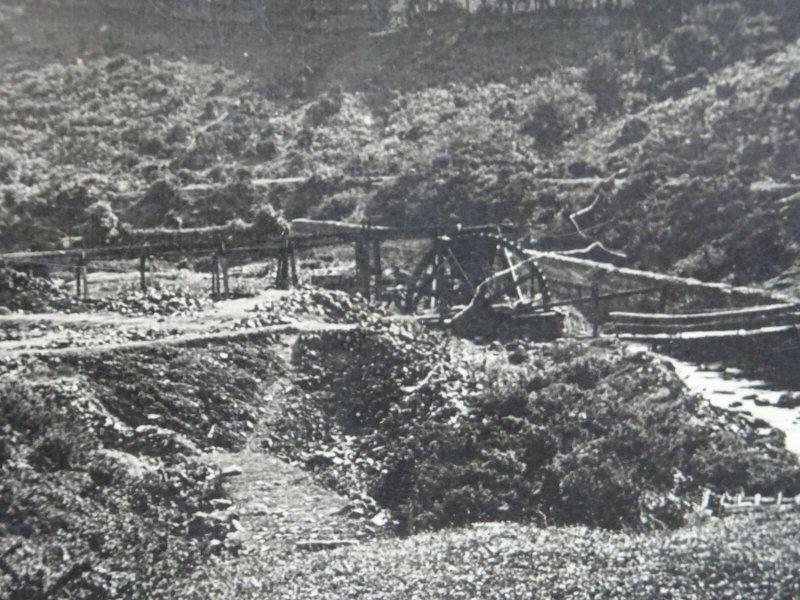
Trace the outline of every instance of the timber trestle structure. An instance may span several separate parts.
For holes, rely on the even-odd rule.
[[[482,283],[492,277],[494,285],[481,288],[487,304],[503,299],[532,304],[534,299],[544,311],[548,308],[549,296],[545,279],[532,260],[506,238],[513,228],[500,225],[401,228],[298,219],[284,232],[265,232],[254,225],[241,222],[196,229],[143,229],[126,232],[124,245],[81,247],[81,238],[70,240],[75,248],[0,254],[0,263],[19,266],[40,265],[73,269],[76,295],[84,300],[88,298],[90,265],[99,263],[104,270],[129,271],[138,267],[139,287],[144,291],[153,284],[155,259],[176,260],[205,259],[205,268],[211,275],[211,294],[215,299],[230,295],[229,266],[234,262],[275,259],[275,287],[286,289],[299,283],[297,256],[299,252],[322,247],[349,245],[354,249],[355,290],[368,300],[384,300],[387,286],[399,283],[384,277],[382,245],[386,241],[427,240],[430,244],[405,283],[401,308],[409,313],[433,312],[443,319],[453,310],[470,302]]]
[[[268,230],[237,220],[226,225],[191,229],[146,229],[127,231],[124,245],[81,247],[81,238],[73,239],[73,249],[0,254],[0,263],[33,270],[39,266],[68,268],[74,275],[76,297],[87,300],[90,294],[90,270],[93,263],[100,270],[127,272],[138,268],[140,288],[144,291],[154,283],[156,258],[176,261],[192,259],[210,274],[211,295],[216,299],[230,296],[229,265],[268,259],[275,260],[274,285],[285,290],[299,284],[298,254],[315,248],[351,246],[355,265],[351,288],[370,301],[393,301],[402,312],[448,324],[475,322],[475,317],[498,316],[507,322],[526,317],[561,319],[554,308],[576,306],[589,316],[593,334],[608,333],[627,340],[659,345],[668,342],[731,337],[780,335],[795,332],[800,320],[800,307],[762,292],[641,271],[556,254],[522,250],[509,239],[515,229],[504,225],[403,227],[295,219],[285,231]],[[427,247],[419,254],[411,272],[386,276],[385,241],[427,241]],[[694,313],[684,312],[698,306],[724,308]],[[558,327],[548,325],[548,338],[558,334]]]

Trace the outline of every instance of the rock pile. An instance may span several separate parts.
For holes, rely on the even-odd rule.
[[[98,300],[94,305],[97,309],[132,315],[169,315],[193,313],[203,308],[207,303],[191,291],[176,287],[153,287],[144,292],[139,291],[131,292],[122,292],[114,296]]]
[[[316,318],[324,322],[333,323],[358,323],[367,321],[376,316],[376,310],[365,302],[360,296],[352,296],[344,292],[327,290],[295,290],[278,298],[260,302],[253,308],[254,316],[239,321],[238,328],[249,328],[292,323],[298,316]]]
[[[49,279],[19,270],[7,267],[0,267],[0,309],[4,308],[13,311],[17,310],[37,312],[46,312],[54,310],[68,311],[77,305],[77,301],[66,292]]]

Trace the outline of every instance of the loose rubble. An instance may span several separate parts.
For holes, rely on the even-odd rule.
[[[253,307],[254,316],[243,319],[237,323],[236,328],[251,328],[292,323],[300,317],[316,319],[330,323],[357,323],[375,319],[380,316],[375,307],[370,305],[359,296],[352,296],[343,292],[312,289],[293,290],[279,298],[260,302]]]
[[[67,312],[75,309],[78,305],[78,301],[65,290],[47,278],[9,267],[0,267],[0,308],[9,311],[48,312],[55,310]]]
[[[150,287],[147,291],[121,292],[114,296],[103,298],[94,302],[93,305],[96,309],[116,312],[127,315],[162,315],[191,314],[196,312],[208,305],[209,301],[200,297],[194,292],[178,287]]]

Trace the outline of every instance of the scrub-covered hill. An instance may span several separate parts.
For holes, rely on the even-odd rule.
[[[521,224],[541,248],[575,247],[596,239],[629,255],[631,265],[741,282],[763,281],[792,266],[797,258],[797,222],[792,200],[797,164],[798,77],[797,16],[789,4],[727,1],[702,5],[680,21],[656,22],[633,13],[570,15],[548,12],[511,19],[495,15],[443,13],[419,26],[374,34],[365,29],[304,28],[293,35],[276,27],[265,41],[219,25],[213,48],[182,56],[189,30],[199,35],[200,19],[164,20],[154,47],[151,36],[127,34],[120,24],[137,22],[119,6],[94,15],[79,6],[65,15],[101,24],[119,43],[102,46],[95,37],[85,53],[75,52],[66,33],[54,37],[62,60],[31,67],[47,46],[28,20],[46,18],[34,9],[6,10],[4,26],[16,34],[19,60],[6,65],[7,75],[0,89],[0,230],[5,248],[54,245],[64,236],[81,234],[102,216],[135,226],[202,225],[255,217],[267,204],[289,215],[404,223],[512,221]],[[598,200],[579,222],[586,236],[577,235],[569,214]],[[170,47],[164,32],[182,26]],[[280,186],[274,179],[300,178]]]

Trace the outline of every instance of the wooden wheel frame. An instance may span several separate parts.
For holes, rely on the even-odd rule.
[[[469,233],[438,236],[432,246],[423,254],[410,279],[406,290],[405,311],[411,315],[433,311],[444,317],[451,307],[469,304],[478,293],[485,304],[533,304],[546,308],[549,302],[549,294],[546,278],[535,263],[522,249],[501,236]]]

